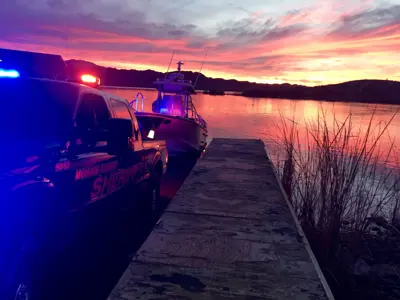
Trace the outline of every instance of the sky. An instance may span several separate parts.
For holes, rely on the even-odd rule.
[[[201,72],[208,76],[230,79],[245,80],[262,83],[288,83],[314,86],[360,79],[386,79],[400,81],[400,0],[245,0],[2,0],[0,7],[0,48],[6,48],[62,54],[65,59],[84,59],[100,65],[126,69],[150,69],[166,72],[173,51],[175,52],[173,69],[178,60],[185,62],[184,69],[198,71],[207,53],[206,61]]]

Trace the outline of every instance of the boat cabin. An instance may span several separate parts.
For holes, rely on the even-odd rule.
[[[154,82],[158,92],[158,97],[152,104],[152,112],[154,113],[187,119],[195,122],[203,128],[207,127],[205,120],[198,114],[192,100],[191,95],[196,93],[191,81],[184,79],[184,74],[180,72],[181,68],[182,62],[178,62],[178,72],[171,73],[162,80],[158,79]],[[136,111],[138,112],[139,101],[141,100],[142,106],[142,112],[143,110],[144,96],[139,92],[135,99],[130,103],[132,108],[136,105]],[[138,98],[140,94],[141,98]]]
[[[153,103],[152,107],[152,111],[156,113],[165,114],[185,118],[189,118],[189,112],[193,110],[194,108],[192,101],[191,95],[196,93],[191,81],[184,79],[184,74],[180,72],[181,68],[182,62],[178,62],[178,72],[171,73],[163,80],[158,80],[154,82],[155,85],[158,91],[158,97]]]

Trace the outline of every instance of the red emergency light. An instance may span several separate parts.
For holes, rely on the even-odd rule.
[[[82,83],[94,85],[99,86],[100,84],[100,78],[94,76],[89,74],[83,74],[82,76],[81,74],[81,79]]]

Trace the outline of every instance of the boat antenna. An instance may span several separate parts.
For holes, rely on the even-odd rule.
[[[208,52],[206,52],[205,56],[200,69],[198,72],[198,74],[193,87],[195,88],[196,85],[198,81],[200,75],[200,71],[201,72],[207,56]]]
[[[173,52],[173,53],[170,60],[167,70],[165,76],[165,80],[167,77],[167,75],[169,71],[171,65],[175,52]]]

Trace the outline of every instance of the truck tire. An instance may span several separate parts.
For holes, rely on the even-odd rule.
[[[32,189],[26,189],[11,197],[9,201],[20,200],[16,207],[10,207],[11,212],[16,211],[19,207],[23,207],[20,215],[11,213],[13,217],[10,221],[16,222],[10,227],[5,230],[10,230],[3,242],[8,244],[6,267],[2,276],[6,277],[4,281],[6,300],[42,300],[43,296],[42,291],[39,291],[39,285],[40,279],[45,278],[44,273],[46,273],[48,264],[40,262],[48,259],[48,251],[51,241],[50,232],[56,228],[54,221],[57,217],[48,211],[51,207],[49,202],[44,200],[53,200],[54,194],[48,190],[47,191]],[[25,213],[30,210],[34,216]],[[43,203],[38,202],[43,199]]]
[[[35,254],[37,245],[34,238],[27,238],[22,241],[18,251],[11,263],[7,273],[6,300],[40,300],[43,298],[36,289],[38,285],[35,285],[34,281],[37,276],[34,271],[35,269],[32,258]]]

